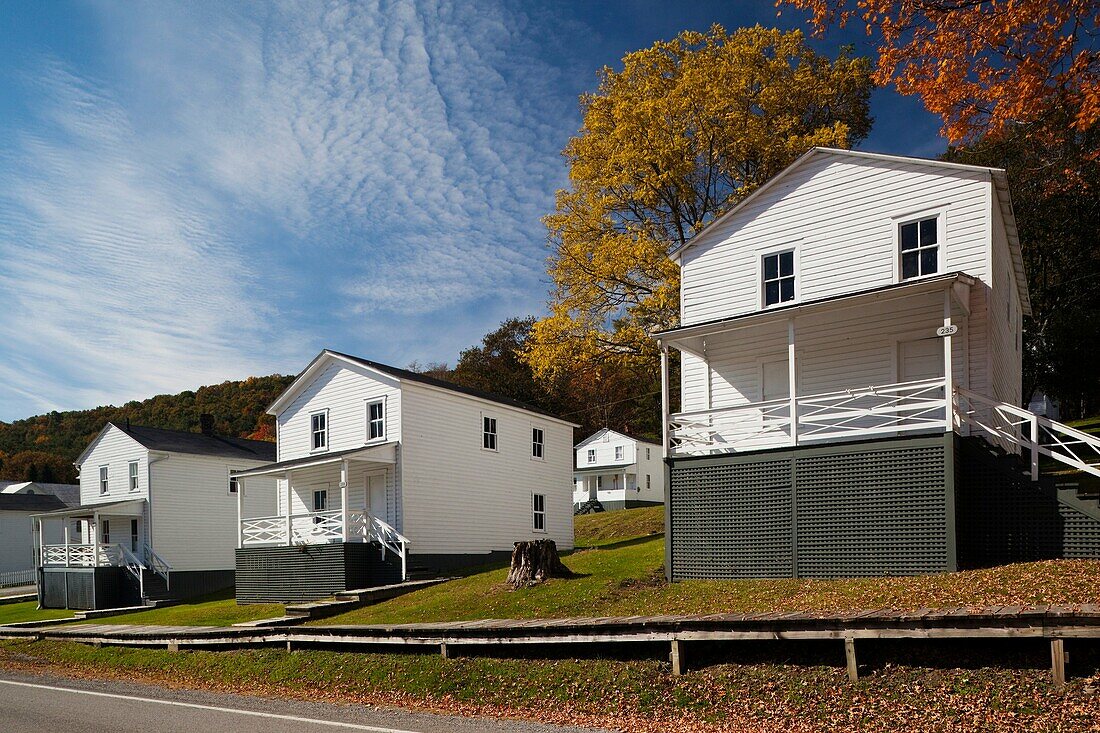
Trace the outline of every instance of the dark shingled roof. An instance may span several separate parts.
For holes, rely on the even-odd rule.
[[[41,494],[0,494],[0,511],[23,511],[46,512],[66,508],[65,504],[57,496]]]
[[[113,425],[149,450],[224,457],[272,462],[276,460],[276,446],[275,442],[253,440],[191,432],[170,430],[143,426],[126,426],[111,422]]]
[[[476,389],[463,386],[416,372],[372,361],[344,353],[331,350],[326,350],[331,354],[341,357],[388,374],[400,379],[417,382],[521,409],[560,420],[564,419],[552,413],[514,399]]]

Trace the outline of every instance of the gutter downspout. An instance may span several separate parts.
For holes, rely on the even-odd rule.
[[[151,451],[147,453],[147,486],[146,490],[147,514],[145,532],[147,539],[147,543],[150,548],[154,550],[153,533],[153,515],[152,464],[171,458],[171,454],[157,454],[155,458]],[[142,559],[147,561],[146,557]]]

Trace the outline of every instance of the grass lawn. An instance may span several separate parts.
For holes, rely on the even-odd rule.
[[[576,516],[574,520],[575,543],[578,548],[599,546],[634,538],[658,535],[664,533],[664,506],[657,506],[621,511],[600,513]]]
[[[237,605],[231,589],[197,599],[193,602],[115,616],[102,617],[89,620],[85,623],[99,624],[103,623],[169,625],[224,626],[237,623],[279,616],[284,614],[284,607],[280,604]]]
[[[645,733],[800,731],[1092,730],[1100,713],[1100,696],[1084,694],[1085,680],[1073,678],[1065,692],[1049,684],[1043,648],[1023,649],[1004,667],[992,667],[976,650],[971,658],[954,645],[940,658],[925,649],[914,655],[916,662],[872,661],[858,685],[847,683],[837,643],[789,662],[787,646],[783,654],[725,650],[719,663],[673,678],[668,663],[648,659],[494,659],[467,657],[445,660],[438,654],[368,654],[312,650],[173,651],[85,646],[63,642],[0,641],[0,667],[31,672],[149,682],[170,686],[291,698],[402,707],[490,717],[520,717]],[[931,667],[915,666],[929,659]]]
[[[65,609],[49,609],[37,610],[37,601],[28,601],[28,602],[0,604],[0,624],[56,619],[73,616],[73,611]]]

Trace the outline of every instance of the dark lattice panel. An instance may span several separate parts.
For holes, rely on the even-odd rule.
[[[940,443],[903,448],[852,450],[846,448],[825,454],[798,455],[795,459],[797,566],[799,577],[844,577],[923,574],[948,570],[949,566],[944,444]]]
[[[789,577],[792,573],[791,463],[789,459],[760,459],[724,464],[700,463],[674,467],[671,473],[671,533],[673,576],[678,579],[699,578]]]

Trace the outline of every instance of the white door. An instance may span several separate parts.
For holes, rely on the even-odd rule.
[[[761,378],[762,386],[762,400],[766,402],[774,400],[789,399],[790,393],[788,362],[785,358],[780,360],[763,361]],[[763,430],[769,433],[772,438],[785,434],[790,435],[790,413],[789,406],[776,405],[763,410],[762,415]],[[771,430],[778,431],[771,434]]]
[[[385,474],[372,474],[367,477],[368,510],[371,515],[391,524],[392,522],[388,512],[388,505],[386,493],[386,478]]]
[[[919,381],[942,378],[944,374],[944,343],[942,338],[929,338],[899,343],[899,382]]]

